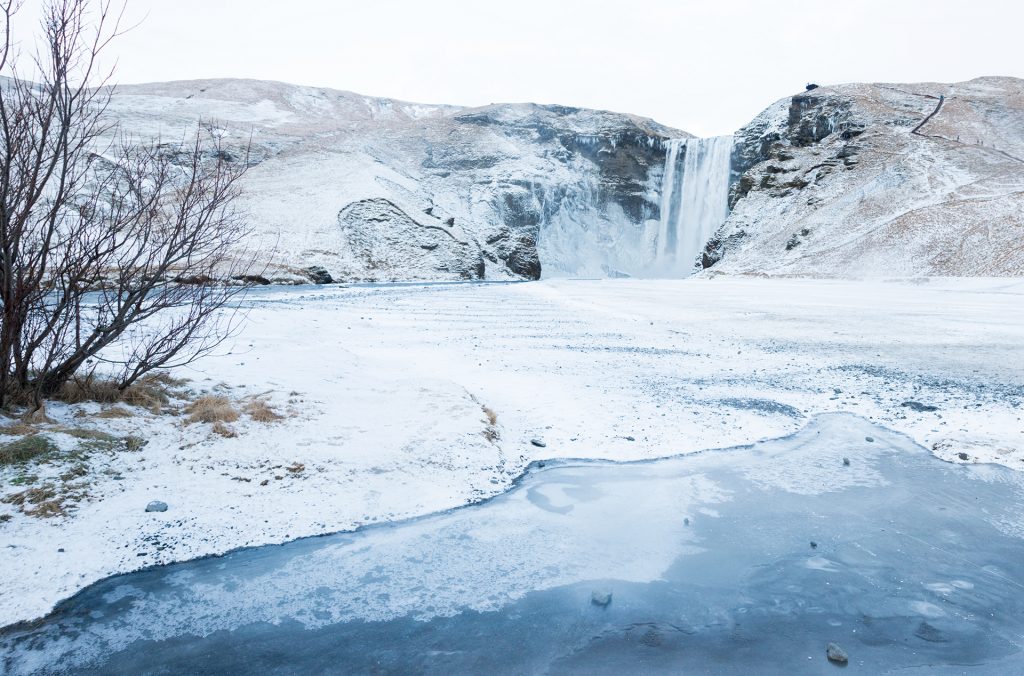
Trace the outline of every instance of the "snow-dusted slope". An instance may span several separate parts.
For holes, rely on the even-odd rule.
[[[668,139],[687,135],[643,118],[593,110],[526,104],[493,105],[474,109],[414,104],[332,90],[248,80],[209,80],[120,87],[110,109],[128,132],[175,141],[200,118],[219,128],[238,157],[252,135],[252,168],[247,176],[245,204],[254,225],[276,253],[270,276],[300,275],[310,265],[322,266],[337,279],[408,279],[537,278],[543,259],[546,274],[603,275],[619,270],[636,275],[650,261],[658,225],[660,183]]]
[[[691,259],[666,261],[667,231],[703,249],[704,231],[679,233],[661,221],[666,203],[662,180],[685,188],[689,180],[676,174],[688,165],[684,133],[635,116],[559,106],[499,104],[476,108],[415,104],[325,89],[249,80],[209,80],[120,87],[110,109],[127,132],[175,141],[200,119],[218,129],[237,158],[253,138],[244,204],[273,258],[269,277],[304,279],[310,266],[321,266],[338,280],[529,279],[544,276],[685,276]],[[1024,81],[1011,78],[983,78],[957,84],[854,84],[820,88],[778,101],[734,136],[730,217],[706,246],[702,264],[720,272],[827,276],[1024,275]],[[681,190],[676,212],[708,198]],[[669,149],[677,148],[673,172],[665,172]]]
[[[721,272],[832,276],[927,275],[1015,276],[1024,274],[1024,80],[1009,78],[981,78],[957,84],[854,84],[821,88],[778,101],[736,134],[733,163],[732,213],[705,251],[704,265]]]

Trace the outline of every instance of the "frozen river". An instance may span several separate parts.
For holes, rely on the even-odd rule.
[[[1024,481],[1021,474],[999,466],[946,464],[906,438],[851,414],[819,415],[796,435],[743,447],[642,462],[557,461],[533,467],[510,491],[483,503],[408,521],[162,567],[103,580],[62,604],[41,624],[11,629],[0,637],[0,652],[6,672],[182,673],[568,673],[591,674],[652,673],[818,674],[829,668],[825,646],[833,641],[848,653],[851,673],[1010,674],[1024,669]]]

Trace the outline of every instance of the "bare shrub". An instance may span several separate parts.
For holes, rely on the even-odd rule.
[[[240,414],[228,398],[220,395],[207,395],[199,398],[187,407],[185,411],[189,414],[188,423],[226,423],[238,421]]]
[[[201,124],[178,143],[133,140],[119,133],[106,113],[114,92],[109,74],[99,71],[98,57],[119,33],[118,16],[110,0],[50,0],[44,4],[40,49],[27,60],[20,59],[18,45],[33,42],[12,35],[12,18],[22,3],[0,1],[0,18],[4,21],[0,50],[0,152],[0,408],[28,397],[38,409],[44,399],[58,395],[83,367],[98,360],[106,362],[117,390],[125,390],[156,369],[186,364],[216,349],[238,327],[241,317],[232,302],[260,272],[258,253],[246,249],[251,233],[235,204],[248,163],[248,146],[228,149],[215,126]],[[243,280],[229,285],[216,280]]]

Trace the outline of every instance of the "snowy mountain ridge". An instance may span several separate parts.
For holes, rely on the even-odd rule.
[[[410,103],[327,89],[249,80],[208,80],[122,86],[109,108],[125,132],[175,141],[199,120],[215,126],[234,155],[252,143],[244,206],[257,233],[275,254],[267,277],[284,281],[308,279],[310,266],[322,267],[336,280],[536,279],[540,276],[684,276],[702,267],[723,273],[827,276],[1024,275],[1024,84],[1015,78],[981,78],[960,84],[852,84],[820,88],[781,99],[736,133],[728,172],[699,167],[703,180],[729,181],[700,191],[693,184],[695,154],[687,158],[688,134],[637,116],[553,105],[496,104],[475,108]],[[723,145],[710,139],[693,144],[695,153]],[[703,215],[698,226],[688,226],[687,207]],[[716,232],[714,213],[729,215]]]
[[[414,104],[331,90],[260,81],[214,80],[119,87],[110,109],[125,131],[172,141],[200,119],[216,124],[229,149],[240,153],[252,137],[251,162],[244,205],[256,230],[277,252],[270,276],[301,278],[306,266],[322,266],[335,278],[383,281],[417,279],[537,279],[544,258],[546,273],[599,277],[615,271],[638,275],[647,263],[642,254],[656,233],[666,142],[689,135],[637,116],[557,106],[505,104],[471,108]]]
[[[812,276],[1024,276],[1024,79],[988,77],[955,84],[852,84],[820,88],[778,101],[737,133],[733,156],[732,210],[725,224],[706,247],[703,266],[730,273]]]

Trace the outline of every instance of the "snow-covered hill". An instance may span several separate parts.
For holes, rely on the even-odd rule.
[[[636,116],[564,107],[514,104],[469,109],[408,103],[332,90],[250,80],[209,80],[120,87],[110,108],[125,131],[175,141],[200,118],[216,127],[239,156],[252,135],[252,162],[244,205],[257,229],[277,252],[269,276],[301,275],[308,266],[322,266],[336,279],[394,280],[425,279],[511,279],[539,277],[542,259],[547,273],[600,277],[614,272],[641,273],[657,232],[661,177],[668,140],[688,135]]]
[[[921,275],[1018,276],[1024,274],[1024,80],[1009,78],[981,78],[957,84],[854,84],[820,88],[778,101],[736,134],[733,160],[732,213],[707,248],[704,265],[721,272],[829,276],[902,276]]]
[[[332,90],[250,80],[191,81],[121,87],[110,108],[126,132],[175,141],[201,118],[227,139],[229,152],[240,157],[251,136],[252,147],[244,206],[274,259],[267,276],[280,279],[325,278],[318,266],[338,280],[531,279],[543,276],[681,276],[703,267],[726,273],[829,276],[1024,275],[1024,81],[1011,78],[983,78],[957,84],[854,84],[820,88],[778,101],[735,135],[728,193],[725,168],[706,165],[728,138],[696,144],[677,141],[690,135],[632,115],[557,106],[498,104],[477,108],[416,104]],[[707,218],[726,213],[726,194],[732,211],[701,256],[693,257],[717,226]],[[702,190],[693,178],[715,182]]]

